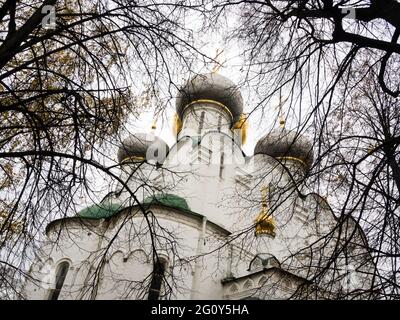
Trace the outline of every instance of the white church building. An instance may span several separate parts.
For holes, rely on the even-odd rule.
[[[151,133],[136,133],[124,140],[117,154],[120,172],[118,183],[103,201],[81,211],[75,216],[52,221],[46,228],[46,242],[38,253],[29,271],[30,277],[23,290],[27,299],[215,299],[219,300],[244,299],[311,299],[364,298],[359,292],[370,288],[376,268],[365,245],[366,239],[359,225],[351,218],[339,221],[324,198],[310,191],[305,182],[313,164],[313,145],[306,137],[285,128],[274,129],[257,142],[253,155],[247,157],[242,150],[242,143],[246,137],[246,118],[243,112],[243,99],[237,86],[228,79],[216,73],[195,76],[183,85],[176,100],[176,143],[170,147],[160,138]]]

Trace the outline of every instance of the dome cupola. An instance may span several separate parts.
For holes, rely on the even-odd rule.
[[[229,79],[216,73],[209,73],[207,74],[199,74],[191,78],[179,91],[176,102],[176,110],[178,116],[181,120],[185,111],[189,106],[198,102],[209,102],[226,110],[232,118],[232,125],[239,121],[241,117],[243,109],[243,100],[240,92],[237,86]]]
[[[78,212],[77,216],[81,218],[100,219],[110,218],[123,209],[125,209],[119,204],[115,204],[110,202],[106,202],[104,203],[96,204],[85,208]]]
[[[149,196],[144,199],[144,204],[160,204],[165,206],[174,207],[174,208],[186,211],[190,211],[190,209],[188,205],[186,200],[183,198],[173,194],[155,194],[157,195]]]
[[[311,168],[313,161],[313,145],[309,140],[295,131],[289,131],[283,128],[272,131],[259,140],[256,145],[254,150],[254,154],[266,154],[278,160],[292,161],[301,164],[305,171],[307,171]]]
[[[117,154],[119,163],[121,163],[129,159],[138,160],[145,160],[147,161],[152,160],[158,163],[163,163],[164,160],[169,151],[168,145],[160,138],[151,133],[137,133],[131,135],[123,141],[121,146],[120,146]]]

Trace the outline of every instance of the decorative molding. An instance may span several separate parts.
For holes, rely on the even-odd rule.
[[[139,156],[129,156],[131,157],[127,157],[121,160],[120,164],[132,164],[132,162],[141,162],[146,160],[145,157]]]
[[[281,157],[276,157],[274,158],[280,161],[287,161],[285,160],[297,162],[302,165],[302,166],[306,168],[307,166],[307,164],[301,159],[296,157],[288,156],[279,156]]]
[[[215,100],[209,99],[197,99],[199,100],[195,100],[186,105],[182,110],[182,114],[184,114],[187,109],[192,106],[196,104],[202,103],[206,103],[215,105],[221,108],[229,114],[232,119],[233,119],[233,115],[227,106]]]

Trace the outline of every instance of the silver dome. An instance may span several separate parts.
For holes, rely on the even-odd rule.
[[[256,145],[254,150],[254,154],[265,154],[278,159],[288,157],[294,158],[299,160],[305,164],[305,169],[309,170],[313,162],[313,145],[309,140],[295,131],[288,131],[284,129],[279,129],[272,131],[259,140]]]
[[[216,101],[226,106],[233,116],[233,123],[238,121],[243,111],[243,100],[240,92],[237,86],[232,81],[225,77],[215,73],[210,73],[208,74],[199,74],[190,79],[180,90],[176,102],[176,110],[181,119],[185,108],[189,104],[194,101],[203,99]]]
[[[117,156],[120,163],[126,159],[135,157],[139,158],[143,158],[143,160],[154,160],[159,163],[162,163],[169,151],[168,145],[160,138],[150,133],[137,133],[131,135],[126,139],[122,143],[122,144],[119,148]]]

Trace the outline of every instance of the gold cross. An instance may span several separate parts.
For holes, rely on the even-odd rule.
[[[285,126],[285,120],[282,114],[282,108],[285,103],[288,99],[289,98],[285,98],[283,101],[282,98],[281,90],[280,89],[279,102],[279,103],[277,107],[278,109],[278,115],[280,120],[279,123],[281,128],[284,128]]]
[[[216,54],[213,60],[214,60],[215,64],[211,71],[213,73],[215,73],[219,71],[219,70],[227,60],[225,58],[225,61],[221,62],[218,61],[218,59],[220,56],[224,51],[225,50],[217,49],[216,52]]]
[[[262,204],[262,211],[265,215],[267,213],[268,207],[267,202],[268,186],[264,186],[261,188]]]

